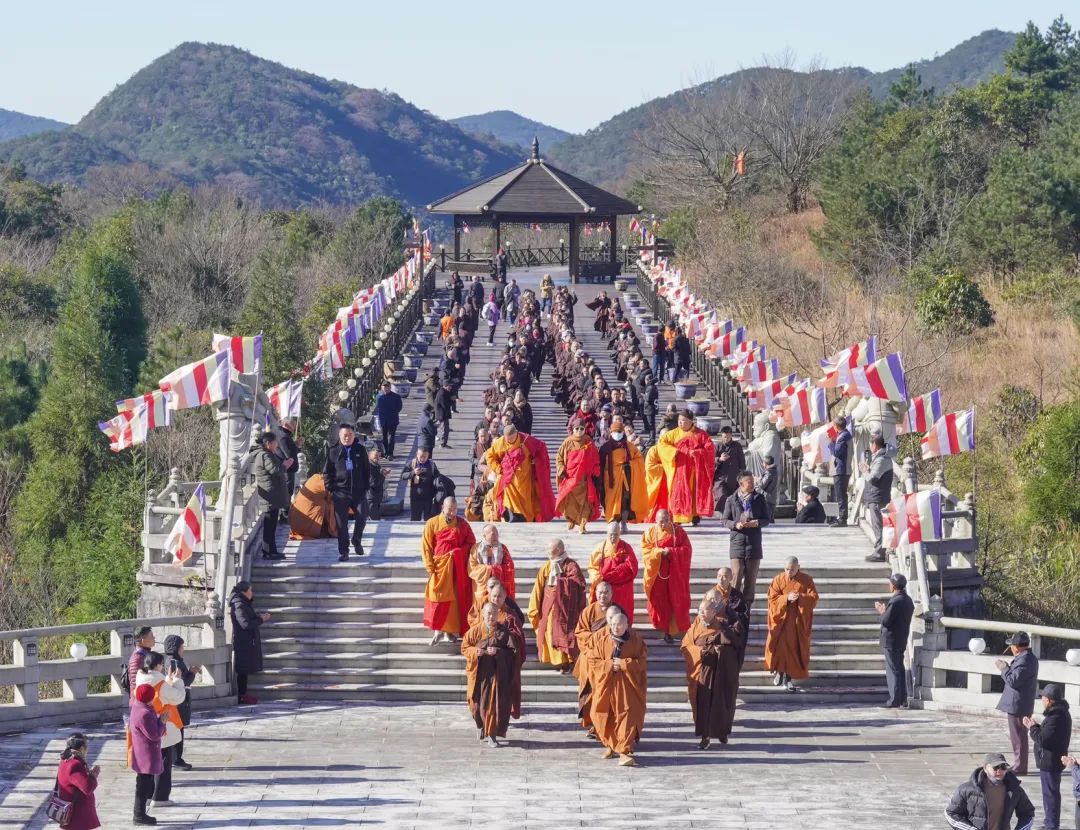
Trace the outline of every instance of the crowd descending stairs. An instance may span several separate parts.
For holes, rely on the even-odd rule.
[[[256,563],[252,575],[258,609],[271,612],[273,618],[262,629],[266,670],[251,679],[250,691],[263,699],[461,701],[465,694],[464,660],[455,645],[429,646],[431,632],[422,625],[423,588],[427,579],[419,558],[421,524],[407,521],[406,515],[368,524],[366,557],[338,564],[334,540],[282,541],[286,560]],[[739,695],[744,702],[777,704],[878,702],[884,699],[884,663],[878,644],[878,617],[872,605],[886,593],[886,566],[865,564],[866,542],[859,530],[800,526],[784,520],[765,531],[765,556],[751,619],[751,632]],[[815,615],[811,675],[794,694],[773,686],[763,664],[768,583],[793,553],[814,578],[822,598]],[[459,496],[464,496],[469,474],[473,427],[483,413],[482,394],[505,343],[506,327],[500,325],[495,346],[488,348],[482,336],[476,342],[448,449],[436,448],[435,463],[459,484]],[[571,555],[584,566],[605,530],[599,522],[583,537],[557,521],[541,525],[499,525],[516,564],[517,601],[525,610],[538,568],[552,539],[563,538]],[[675,704],[686,701],[685,665],[677,644],[669,645],[649,626],[640,575],[636,599],[636,625],[649,645],[649,701]],[[716,568],[727,563],[728,538],[716,520],[688,529],[694,546],[691,599],[694,606],[715,580]],[[532,630],[526,625],[529,658],[523,670],[523,697],[526,702],[559,704],[573,710],[577,682],[538,662]],[[530,396],[534,417],[534,434],[548,444],[552,458],[565,434],[565,415],[549,396],[550,375],[548,366]],[[591,327],[592,313],[582,306],[598,293],[595,286],[578,286],[578,335],[612,381],[615,371],[604,343]],[[406,402],[394,472],[413,454],[416,419],[424,400],[420,382]],[[536,287],[543,272],[511,272],[524,287]],[[632,525],[625,537],[638,552],[644,525]],[[419,380],[437,363],[437,348],[432,346]],[[670,386],[662,387],[662,403],[674,397]]]

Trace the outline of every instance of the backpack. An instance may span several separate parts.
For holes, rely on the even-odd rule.
[[[120,677],[120,682],[119,684],[122,690],[129,696],[131,695],[131,681],[129,667],[127,663],[122,663],[122,671]]]

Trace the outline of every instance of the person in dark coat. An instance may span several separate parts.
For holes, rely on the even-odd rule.
[[[1004,690],[995,708],[1006,713],[1010,740],[1014,755],[1013,768],[1017,775],[1026,775],[1028,767],[1028,732],[1023,723],[1023,719],[1033,714],[1039,673],[1039,660],[1030,650],[1030,638],[1026,632],[1018,631],[1005,641],[1014,659],[1010,662],[1000,659],[994,661],[1004,682]]]
[[[262,558],[270,560],[283,559],[285,555],[277,550],[276,533],[279,517],[282,511],[288,509],[291,501],[289,493],[287,471],[295,465],[294,459],[283,459],[279,452],[279,442],[275,433],[267,430],[259,438],[260,448],[255,457],[253,464],[260,506],[263,514],[262,541]]]
[[[802,488],[803,499],[795,518],[795,523],[820,524],[825,524],[826,520],[825,510],[819,499],[820,492],[819,488],[813,485],[807,485]]]
[[[864,476],[864,486],[862,499],[873,535],[874,552],[866,557],[867,562],[885,562],[889,559],[882,542],[882,533],[883,525],[881,511],[888,506],[892,498],[893,470],[893,460],[887,453],[883,436],[879,433],[875,433],[869,438],[870,461],[861,465]]]
[[[741,592],[748,607],[752,605],[755,596],[756,582],[763,554],[761,530],[771,522],[771,514],[763,495],[754,490],[754,475],[744,469],[738,476],[739,489],[728,498],[721,515],[721,522],[730,530],[729,554],[731,568],[733,572],[733,586]]]
[[[332,497],[337,529],[339,561],[347,561],[349,557],[349,545],[348,522],[350,509],[355,517],[355,524],[351,539],[353,548],[357,556],[363,556],[362,538],[367,516],[366,498],[369,485],[369,464],[366,451],[356,440],[354,428],[348,424],[341,424],[339,431],[339,443],[327,450],[323,473],[325,489]]]
[[[431,459],[429,450],[422,446],[417,449],[415,459],[406,465],[401,475],[401,480],[410,482],[410,509],[412,521],[426,521],[437,513],[434,500],[436,478],[439,474],[438,468]]]
[[[400,414],[403,404],[401,396],[393,391],[389,381],[384,381],[381,390],[376,400],[375,413],[378,418],[383,440],[383,451],[388,459],[392,460],[394,456],[396,434],[400,421]]]
[[[429,454],[433,453],[438,434],[438,424],[436,420],[434,403],[424,405],[419,417],[417,437],[418,447],[426,450]]]
[[[183,758],[184,742],[184,728],[191,723],[191,705],[190,688],[201,670],[201,666],[188,666],[183,656],[185,641],[178,635],[168,635],[164,642],[164,653],[166,657],[166,668],[171,672],[174,668],[179,675],[185,688],[186,694],[182,703],[177,704],[177,710],[183,725],[180,730],[180,740],[175,746],[173,754],[173,767],[188,770],[192,769],[192,765]]]
[[[88,739],[82,733],[76,733],[69,736],[65,748],[61,754],[56,783],[57,795],[62,799],[72,803],[69,821],[63,825],[67,830],[94,830],[101,826],[96,810],[96,800],[95,791],[97,787],[100,768],[97,764],[90,768],[86,761],[88,750]]]
[[[480,274],[476,274],[470,287],[473,301],[475,305],[479,307],[483,305],[485,301],[485,290],[483,281]]]
[[[657,435],[657,418],[659,407],[659,391],[657,385],[657,377],[646,371],[643,375],[645,384],[641,399],[641,407],[643,422],[643,430],[649,433],[650,441],[655,443]]]
[[[451,284],[452,288],[452,305],[460,305],[462,301],[464,288],[464,282],[459,273],[455,271],[452,274]]]
[[[836,438],[830,443],[829,448],[833,457],[833,494],[838,504],[838,514],[837,519],[829,523],[841,527],[846,526],[848,518],[848,492],[851,469],[852,437],[847,427],[847,420],[845,416],[840,415],[833,419],[833,425],[838,430]]]
[[[879,601],[875,602],[875,608],[880,616],[880,643],[886,659],[886,668],[889,697],[883,708],[899,708],[905,706],[907,701],[907,679],[904,664],[904,655],[908,641],[912,616],[914,612],[914,604],[906,592],[907,579],[903,574],[895,573],[889,577],[891,596],[887,603]]]
[[[731,426],[726,425],[721,428],[716,454],[716,462],[714,474],[714,480],[718,485],[717,500],[717,508],[722,510],[728,499],[738,488],[738,479],[739,473],[746,469],[745,457],[742,445],[733,440],[733,431]]]
[[[240,581],[235,586],[228,599],[229,609],[232,628],[234,659],[234,673],[236,678],[239,704],[251,705],[257,703],[257,698],[247,694],[248,676],[263,671],[263,657],[260,627],[272,617],[268,612],[257,613],[254,609],[253,602],[254,593],[250,582]]]
[[[1062,759],[1068,755],[1072,725],[1069,703],[1065,699],[1064,686],[1051,682],[1039,693],[1044,708],[1042,725],[1029,716],[1024,718],[1023,723],[1028,730],[1033,743],[1036,765],[1040,772],[1043,805],[1044,827],[1050,830],[1059,830],[1061,803],[1061,775],[1064,770]]]
[[[665,371],[667,362],[667,343],[666,338],[662,329],[659,329],[653,337],[651,349],[652,358],[651,363],[652,374],[659,380],[661,380]]]
[[[381,520],[381,508],[385,492],[385,484],[386,478],[390,470],[381,466],[382,459],[380,450],[376,447],[370,450],[368,454],[369,464],[369,487],[367,495],[368,509],[368,519],[373,520]]]
[[[983,766],[975,769],[970,778],[957,789],[945,810],[945,816],[950,825],[957,830],[995,830],[995,826],[1012,830],[1014,816],[1016,830],[1030,830],[1034,819],[1034,807],[1024,791],[1016,774],[1009,770],[1009,765],[1001,753],[991,753],[985,756]],[[991,812],[997,819],[995,825],[991,825]]]
[[[676,379],[684,377],[689,377],[692,355],[691,343],[682,328],[679,328],[675,339],[673,348],[675,359]]]
[[[282,420],[278,434],[279,442],[278,453],[284,461],[290,458],[292,463],[287,466],[286,470],[288,490],[287,490],[290,500],[296,491],[295,484],[295,478],[300,452],[303,448],[303,438],[293,437],[297,426],[296,419],[289,417]],[[288,522],[288,509],[282,511],[279,522]]]
[[[450,424],[454,407],[454,394],[452,384],[447,380],[436,395],[435,402],[435,420],[441,427],[441,446],[445,448],[449,446],[448,442],[449,438]]]

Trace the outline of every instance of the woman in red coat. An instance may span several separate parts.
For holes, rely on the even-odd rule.
[[[62,753],[57,777],[58,793],[60,798],[73,804],[69,821],[65,826],[66,830],[91,830],[101,827],[96,811],[96,802],[94,793],[98,785],[99,766],[88,767],[86,760],[88,741],[85,735],[77,733],[70,736]]]

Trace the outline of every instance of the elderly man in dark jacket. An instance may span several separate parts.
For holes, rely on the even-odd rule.
[[[383,440],[383,451],[388,459],[393,459],[396,439],[396,432],[399,426],[403,401],[401,396],[393,391],[390,382],[384,380],[381,391],[377,397],[375,407],[375,413],[378,418]]]
[[[289,498],[291,499],[295,491],[295,479],[300,451],[303,447],[303,439],[294,437],[297,424],[296,418],[289,417],[282,419],[279,434],[279,446],[278,453],[284,460],[292,460],[286,471]],[[280,521],[288,522],[288,510],[282,512]]]
[[[366,522],[367,513],[366,496],[370,484],[368,454],[356,440],[355,431],[350,424],[341,424],[339,431],[339,443],[327,450],[323,473],[323,478],[326,491],[331,494],[337,527],[339,561],[347,561],[349,557],[349,544],[348,523],[350,509],[356,518],[351,543],[357,556],[363,556],[362,537]]]
[[[975,769],[970,778],[957,789],[945,810],[945,816],[950,825],[957,830],[995,830],[1002,827],[1012,830],[1014,816],[1016,821],[1015,830],[1030,830],[1034,817],[1034,807],[1023,789],[1017,776],[1010,769],[1002,753],[992,753],[985,756],[983,766]]]
[[[745,458],[742,446],[734,440],[732,427],[726,425],[721,428],[716,454],[716,461],[714,473],[714,481],[717,485],[717,507],[722,511],[728,499],[738,488],[738,479],[739,473],[746,469]]]
[[[272,617],[268,612],[259,613],[254,610],[252,585],[246,581],[241,581],[236,584],[228,600],[232,631],[234,655],[234,672],[237,682],[238,702],[242,704],[256,704],[258,699],[247,694],[248,675],[263,671],[263,658],[260,627]]]
[[[1044,819],[1044,827],[1048,830],[1059,830],[1061,803],[1060,784],[1064,766],[1062,759],[1068,755],[1072,725],[1072,721],[1063,686],[1051,682],[1040,693],[1044,709],[1042,725],[1029,716],[1024,718],[1023,723],[1028,730],[1034,745],[1034,754],[1037,767],[1040,771]]]
[[[1023,719],[1032,715],[1037,688],[1039,668],[1039,660],[1030,650],[1030,638],[1026,632],[1018,631],[1005,641],[1014,659],[1010,662],[1000,659],[994,661],[1004,681],[1004,688],[996,708],[1006,713],[1010,740],[1014,755],[1013,768],[1017,775],[1026,775],[1028,767],[1028,732],[1023,723]]]
[[[445,381],[442,387],[437,393],[435,399],[435,419],[441,427],[441,446],[445,448],[449,446],[450,423],[453,413],[455,401],[453,387],[449,381]]]
[[[739,489],[727,498],[720,519],[730,532],[729,555],[733,578],[733,586],[742,593],[748,608],[755,598],[756,582],[763,554],[761,529],[771,523],[771,514],[764,496],[754,490],[754,476],[745,470],[738,475]]]
[[[833,419],[833,424],[838,430],[836,438],[828,445],[833,457],[833,493],[838,505],[838,517],[829,523],[841,527],[846,526],[848,518],[848,492],[851,469],[852,437],[847,427],[847,418],[841,415]]]
[[[890,696],[883,708],[899,708],[905,706],[907,701],[907,679],[904,664],[904,655],[907,645],[914,608],[913,602],[906,592],[907,579],[903,574],[895,573],[890,576],[889,580],[891,595],[887,603],[876,601],[875,608],[880,615],[880,642],[886,661],[887,683]]]
[[[263,523],[262,534],[262,558],[270,560],[282,559],[285,555],[277,550],[276,541],[276,531],[281,511],[287,510],[290,504],[287,471],[293,467],[294,463],[292,459],[283,459],[279,453],[279,442],[276,434],[271,431],[266,431],[259,437],[260,447],[255,456],[253,464]]]
[[[884,439],[881,434],[875,433],[870,437],[869,444],[871,456],[869,464],[862,464],[864,476],[863,502],[865,506],[868,520],[873,534],[874,552],[866,557],[867,562],[885,562],[889,559],[882,543],[882,531],[883,525],[881,511],[892,501],[893,461],[886,452]]]

